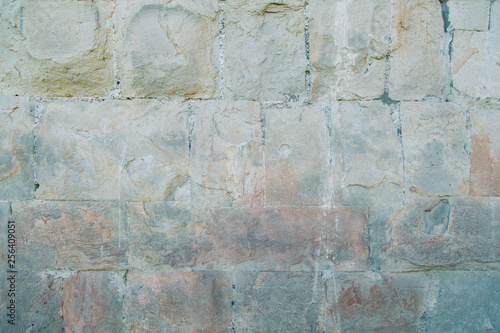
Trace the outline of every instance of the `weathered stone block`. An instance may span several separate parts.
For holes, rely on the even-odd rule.
[[[470,194],[476,196],[500,196],[500,109],[473,109],[469,112],[472,124],[471,143],[472,152],[471,153],[471,175]]]
[[[194,206],[230,207],[235,204],[239,206],[262,207],[265,199],[263,151],[259,103],[242,101],[229,102],[220,101],[196,104],[194,114],[194,127],[191,145],[190,173],[192,190],[190,200]]]
[[[443,271],[429,274],[431,285],[427,298],[425,310],[422,316],[421,325],[427,332],[496,332],[500,326],[500,291],[498,287],[500,283],[500,273],[484,271],[461,271],[449,272]]]
[[[167,104],[157,101],[135,101],[112,101],[88,103],[82,102],[60,102],[50,103],[44,113],[37,144],[36,167],[40,187],[36,193],[37,199],[66,200],[127,200],[131,201],[152,200],[176,200],[187,201],[188,162],[189,156],[188,123],[188,104]]]
[[[127,229],[126,220],[121,216],[120,209],[115,203],[78,202],[53,202],[32,201],[28,202],[16,202],[12,203],[13,217],[17,224],[18,254],[18,269],[37,270],[63,268],[76,269],[110,269],[123,267],[127,266]]]
[[[205,232],[212,241],[213,249],[210,255],[211,260],[220,264],[232,265],[244,270],[267,270],[276,271],[301,270],[310,271],[332,267],[339,271],[363,270],[366,266],[368,251],[366,236],[367,231],[366,221],[367,217],[365,209],[346,209],[282,207],[280,208],[268,208],[259,212],[244,212],[231,209],[220,209],[214,212],[212,219]]]
[[[427,103],[402,103],[401,108],[402,130],[402,136],[405,159],[405,166],[407,189],[406,194],[429,196],[454,195],[466,195],[469,190],[470,158],[467,149],[468,136],[466,132],[466,116],[456,104],[450,103]]]
[[[49,96],[106,96],[113,87],[112,35],[112,25],[111,18],[113,6],[109,1],[73,1],[69,0],[39,1],[26,1],[2,2],[0,13],[0,28],[2,32],[0,39],[0,92],[4,95]]]
[[[218,24],[216,20],[217,5],[216,1],[172,1],[142,0],[129,2],[117,2],[116,8],[117,42],[117,61],[120,83],[124,96],[184,98],[212,98],[215,94],[217,83],[217,70],[219,45],[218,40]]]
[[[231,326],[231,281],[228,277],[228,273],[218,272],[178,272],[174,273],[132,272],[127,275],[127,290],[125,298],[125,319],[127,331],[134,332],[185,332],[189,333],[200,332],[228,332]]]
[[[323,332],[323,311],[325,291],[324,283],[318,273],[264,272],[236,272],[234,286],[234,327],[236,332]]]
[[[447,70],[444,29],[441,6],[438,0],[419,0],[415,1],[397,0],[393,9],[392,36],[391,52],[389,60],[390,69],[389,78],[389,97],[395,100],[420,100],[428,95],[442,97],[448,80],[446,76]]]
[[[493,202],[488,198],[478,198],[467,197],[463,198],[450,198],[427,200],[428,201],[419,200],[413,204],[408,206],[400,213],[393,216],[390,222],[392,226],[391,244],[387,252],[393,259],[404,260],[414,265],[421,266],[437,266],[462,264],[472,264],[476,262],[496,262],[498,258],[495,235],[499,232],[500,226],[495,219]]]
[[[490,0],[447,0],[446,4],[449,10],[449,14],[448,18],[452,29],[463,30],[470,30],[483,31],[488,30],[490,18]]]
[[[125,290],[125,286],[123,274],[107,271],[92,271],[90,272],[80,272],[64,280],[63,287],[64,291],[62,299],[62,316],[64,319],[63,331],[68,332],[123,332],[122,309],[122,303]]]
[[[320,105],[311,107],[291,108],[271,108],[266,110],[265,157],[266,179],[266,205],[320,205],[327,202],[332,193],[330,162],[331,153],[327,114],[328,110],[323,110]]]
[[[425,298],[425,294],[428,284],[426,277],[421,274],[388,274],[382,275],[374,273],[358,273],[342,274],[326,273],[328,295],[327,293],[328,306],[326,312],[326,324],[325,331],[330,332],[417,332],[418,324]]]
[[[227,97],[231,99],[274,100],[295,99],[305,91],[305,74],[304,9],[304,0],[281,1],[261,0],[256,1],[232,0],[227,2],[225,13],[225,74],[227,90]]]
[[[491,31],[486,32],[468,31],[455,31],[452,47],[453,47],[451,60],[452,72],[453,86],[459,93],[473,97],[486,98],[492,97],[496,99],[500,97],[500,56],[500,22],[496,28],[492,23]],[[499,8],[496,15],[500,16],[500,5]]]
[[[311,0],[308,5],[310,58],[313,68],[312,93],[314,99],[354,100],[363,99],[373,99],[381,96],[384,91],[386,56],[388,52],[391,16],[391,2],[384,0],[368,1],[358,0],[346,2],[341,0]]]
[[[398,126],[392,121],[390,107],[378,102],[341,102],[339,110],[342,126],[342,142],[345,176],[343,180],[343,202],[348,205],[369,204],[394,204],[402,202],[403,188],[403,169],[401,147],[398,137]]]
[[[0,138],[0,200],[20,200],[33,198],[34,187],[33,172],[33,143],[34,139],[33,134],[34,119],[29,109],[34,106],[27,98],[8,97],[0,96]]]

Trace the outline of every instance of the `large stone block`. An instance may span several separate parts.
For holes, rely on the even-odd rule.
[[[225,75],[227,90],[227,97],[231,99],[274,100],[295,99],[305,91],[305,75],[306,57],[304,33],[304,0],[283,1],[261,0],[256,1],[236,0],[231,0],[226,3],[225,18]]]
[[[293,270],[312,271],[316,269],[327,269],[331,267],[339,271],[356,271],[365,269],[368,253],[367,238],[366,213],[365,209],[347,209],[282,207],[280,208],[268,208],[259,212],[244,212],[231,209],[220,209],[214,212],[212,219],[205,232],[213,245],[210,255],[212,261],[246,270],[288,271]]]
[[[0,138],[0,200],[20,200],[33,198],[34,187],[33,172],[33,150],[34,138],[33,134],[34,120],[33,115],[30,111],[34,106],[32,102],[25,98],[11,97],[0,96]]]
[[[217,1],[201,1],[197,2],[181,0],[177,1],[143,0],[139,1],[117,2],[115,15],[117,30],[117,66],[123,95],[129,97],[144,97],[195,98],[210,98],[214,97],[218,80],[217,69],[219,52],[218,33],[218,24],[216,19]]]
[[[448,71],[447,67],[444,28],[441,6],[439,0],[418,0],[412,1],[396,0],[393,10],[392,35],[391,53],[389,60],[390,69],[389,78],[389,97],[395,100],[420,100],[427,96],[436,96],[441,97],[447,93],[445,86],[448,80],[447,75]]]
[[[122,303],[125,290],[125,286],[123,274],[107,271],[91,271],[89,272],[80,272],[65,279],[63,284],[62,311],[62,316],[64,319],[63,331],[68,332],[123,332],[122,309]]]
[[[354,100],[365,99],[373,99],[381,96],[384,92],[385,70],[390,37],[391,8],[391,2],[386,0],[367,1],[357,0],[347,2],[342,0],[310,0],[308,6],[310,58],[313,68],[312,93],[314,99]]]
[[[452,29],[461,30],[470,30],[483,31],[488,30],[490,19],[490,0],[449,0],[445,2],[449,10],[449,14],[448,18]]]
[[[266,181],[266,205],[321,205],[327,202],[333,191],[332,186],[330,158],[331,160],[330,134],[328,128],[328,110],[323,110],[321,106],[314,106],[310,107],[290,108],[271,108],[266,110],[265,155]]]
[[[195,104],[194,119],[194,129],[192,134],[190,170],[191,184],[191,203],[196,206],[230,207],[235,204],[239,206],[262,207],[265,199],[264,176],[264,163],[259,103],[243,101],[227,102],[222,101]]]
[[[60,102],[50,103],[43,115],[43,120],[40,126],[37,144],[36,169],[40,186],[36,194],[37,199],[58,200],[127,200],[131,201],[154,200],[176,200],[187,201],[189,148],[188,131],[188,104],[163,103],[158,101],[130,101],[82,102]]]
[[[105,96],[113,89],[112,32],[111,18],[113,7],[110,1],[76,1],[68,0],[46,1],[25,1],[3,1],[0,8],[0,26],[2,33],[0,40],[0,92],[4,95],[47,96]]]
[[[326,312],[325,332],[417,332],[419,318],[422,312],[428,285],[426,277],[421,274],[392,274],[360,273],[338,274],[330,272],[324,274],[326,281],[328,306]]]
[[[480,109],[471,109],[469,113],[472,125],[471,140],[471,175],[470,194],[476,196],[500,196],[500,109]]]
[[[500,273],[496,271],[456,271],[452,272],[443,271],[429,274],[431,287],[428,292],[425,310],[422,316],[421,326],[425,332],[496,332],[500,326],[500,291],[498,287],[500,283]]]
[[[227,273],[219,272],[182,272],[170,273],[132,272],[127,275],[127,290],[125,298],[125,321],[128,332],[184,332],[188,333],[201,332],[228,332],[231,327],[231,299],[232,295],[231,282]]]
[[[387,250],[390,257],[396,260],[402,260],[417,266],[438,266],[464,264],[471,265],[478,263],[491,263],[499,261],[497,241],[500,226],[495,218],[495,210],[499,205],[488,198],[478,198],[466,197],[464,198],[449,198],[426,200],[419,200],[392,217],[389,223],[392,227],[391,243]],[[400,268],[407,268],[402,262]]]
[[[388,205],[402,202],[403,190],[404,185],[403,178],[402,148],[398,138],[398,126],[392,121],[390,107],[378,102],[344,102],[340,103],[339,111],[341,120],[341,131],[343,158],[345,177],[343,177],[343,202],[348,205],[371,204],[379,204]]]
[[[236,272],[234,279],[234,327],[236,332],[324,332],[323,323],[324,323],[323,314],[325,291],[324,284],[319,273],[267,272]]]
[[[461,94],[477,98],[500,98],[500,22],[496,25],[492,23],[491,30],[482,32],[474,31],[455,31],[452,46],[453,47],[451,60],[453,87]],[[500,16],[500,7],[493,2],[492,5],[492,15]],[[494,7],[498,7],[495,14]]]
[[[404,152],[407,194],[427,196],[458,195],[467,195],[469,190],[470,158],[467,145],[468,139],[465,113],[454,103],[410,103],[401,104],[402,134]]]
[[[53,202],[32,201],[28,202],[16,202],[12,203],[13,217],[17,224],[18,254],[18,269],[36,270],[64,268],[73,269],[110,269],[123,267],[127,266],[127,229],[126,220],[121,216],[120,209],[115,203],[79,202]],[[122,209],[125,216],[126,209]]]

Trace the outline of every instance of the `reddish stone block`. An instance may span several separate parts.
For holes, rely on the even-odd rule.
[[[19,269],[34,270],[68,268],[77,270],[86,269],[106,269],[124,267],[127,263],[126,221],[121,217],[120,208],[114,203],[80,202],[54,202],[32,201],[28,202],[14,202],[12,208],[17,227]]]
[[[127,275],[127,288],[125,306],[126,325],[128,332],[227,332],[231,325],[231,299],[232,295],[231,282],[227,277],[227,273],[215,272],[182,272],[168,273],[134,272]]]

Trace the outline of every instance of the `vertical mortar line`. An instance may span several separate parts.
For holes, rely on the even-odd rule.
[[[334,181],[334,164],[333,151],[334,147],[333,140],[332,119],[331,114],[332,110],[330,105],[325,105],[323,109],[326,116],[328,136],[328,163],[329,171],[327,188],[327,192],[324,198],[324,205],[330,207],[334,206],[333,205],[335,195],[334,190],[335,190]]]
[[[310,48],[309,39],[310,35],[309,30],[309,16],[308,12],[309,0],[305,0],[304,7],[304,18],[305,26],[304,24],[305,33],[304,31],[305,41],[305,54],[306,58],[305,79],[305,100],[306,104],[310,103],[312,96],[311,97],[312,90],[311,85],[312,79],[312,75],[311,73],[312,69],[312,65],[310,61]]]
[[[443,41],[445,49],[444,51],[447,56],[447,75],[449,79],[449,90],[446,95],[447,97],[451,92],[452,87],[453,89],[452,72],[451,64],[452,52],[452,47],[454,35],[454,30],[450,23],[449,18],[449,8],[447,4],[447,0],[440,0],[441,6],[443,23],[444,27],[444,34],[445,40]],[[444,96],[444,89],[443,91],[442,91]],[[449,99],[446,97],[446,101]]]
[[[112,98],[117,99],[121,97],[121,88],[119,84],[119,79],[117,62],[116,41],[116,8],[117,0],[113,0],[112,25],[112,48],[113,70],[113,74],[114,82],[113,86],[114,88],[110,95]]]
[[[123,332],[127,332],[126,321],[126,316],[125,318],[126,310],[126,304],[127,284],[127,274],[129,273],[129,269],[127,269],[124,274],[123,277],[124,285],[124,289],[122,299],[122,318],[123,328]]]
[[[41,97],[36,103],[33,112],[34,112],[33,135],[33,178],[34,184],[33,198],[36,199],[36,195],[35,193],[39,186],[38,180],[37,169],[37,148],[39,127],[42,120],[43,112],[45,109],[45,100]]]
[[[406,171],[405,154],[403,142],[402,126],[401,113],[401,102],[396,102],[390,105],[391,113],[391,117],[393,121],[396,125],[398,140],[400,145],[402,170],[403,176],[403,188],[402,195],[403,193],[402,202],[404,207],[406,200],[406,181],[407,183]]]
[[[191,204],[192,181],[191,178],[190,174],[192,159],[192,146],[193,134],[195,125],[194,114],[194,107],[195,107],[192,101],[189,101],[188,108],[189,115],[188,122],[187,127],[188,125],[188,203]]]
[[[264,191],[264,206],[268,205],[267,204],[267,190],[266,175],[267,177],[266,170],[266,151],[265,153],[266,147],[265,143],[266,139],[266,112],[263,104],[259,103],[260,110],[261,130],[261,134],[262,156],[263,173]]]
[[[233,266],[232,277],[232,292],[231,311],[232,318],[231,325],[231,332],[234,333],[236,332],[235,323],[235,312],[234,308],[235,304],[236,286],[236,275]]]
[[[472,149],[472,122],[470,116],[469,108],[467,107],[465,112],[466,120],[466,140],[464,144],[464,149],[468,156],[469,162],[469,181],[467,195],[470,195],[471,185],[471,165],[472,161],[471,157]]]
[[[219,100],[226,100],[226,92],[225,69],[225,4],[224,0],[220,0],[219,3],[220,12],[219,29]]]
[[[496,0],[490,0],[489,13],[488,30],[489,32],[491,29],[491,23],[492,15],[491,17],[492,11],[493,2]]]

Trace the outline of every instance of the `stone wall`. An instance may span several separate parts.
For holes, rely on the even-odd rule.
[[[2,332],[500,332],[500,0],[175,0],[55,1],[1,0],[0,11],[0,205]],[[8,221],[15,221],[16,264],[8,263]],[[16,326],[8,324],[9,289],[15,279]]]

